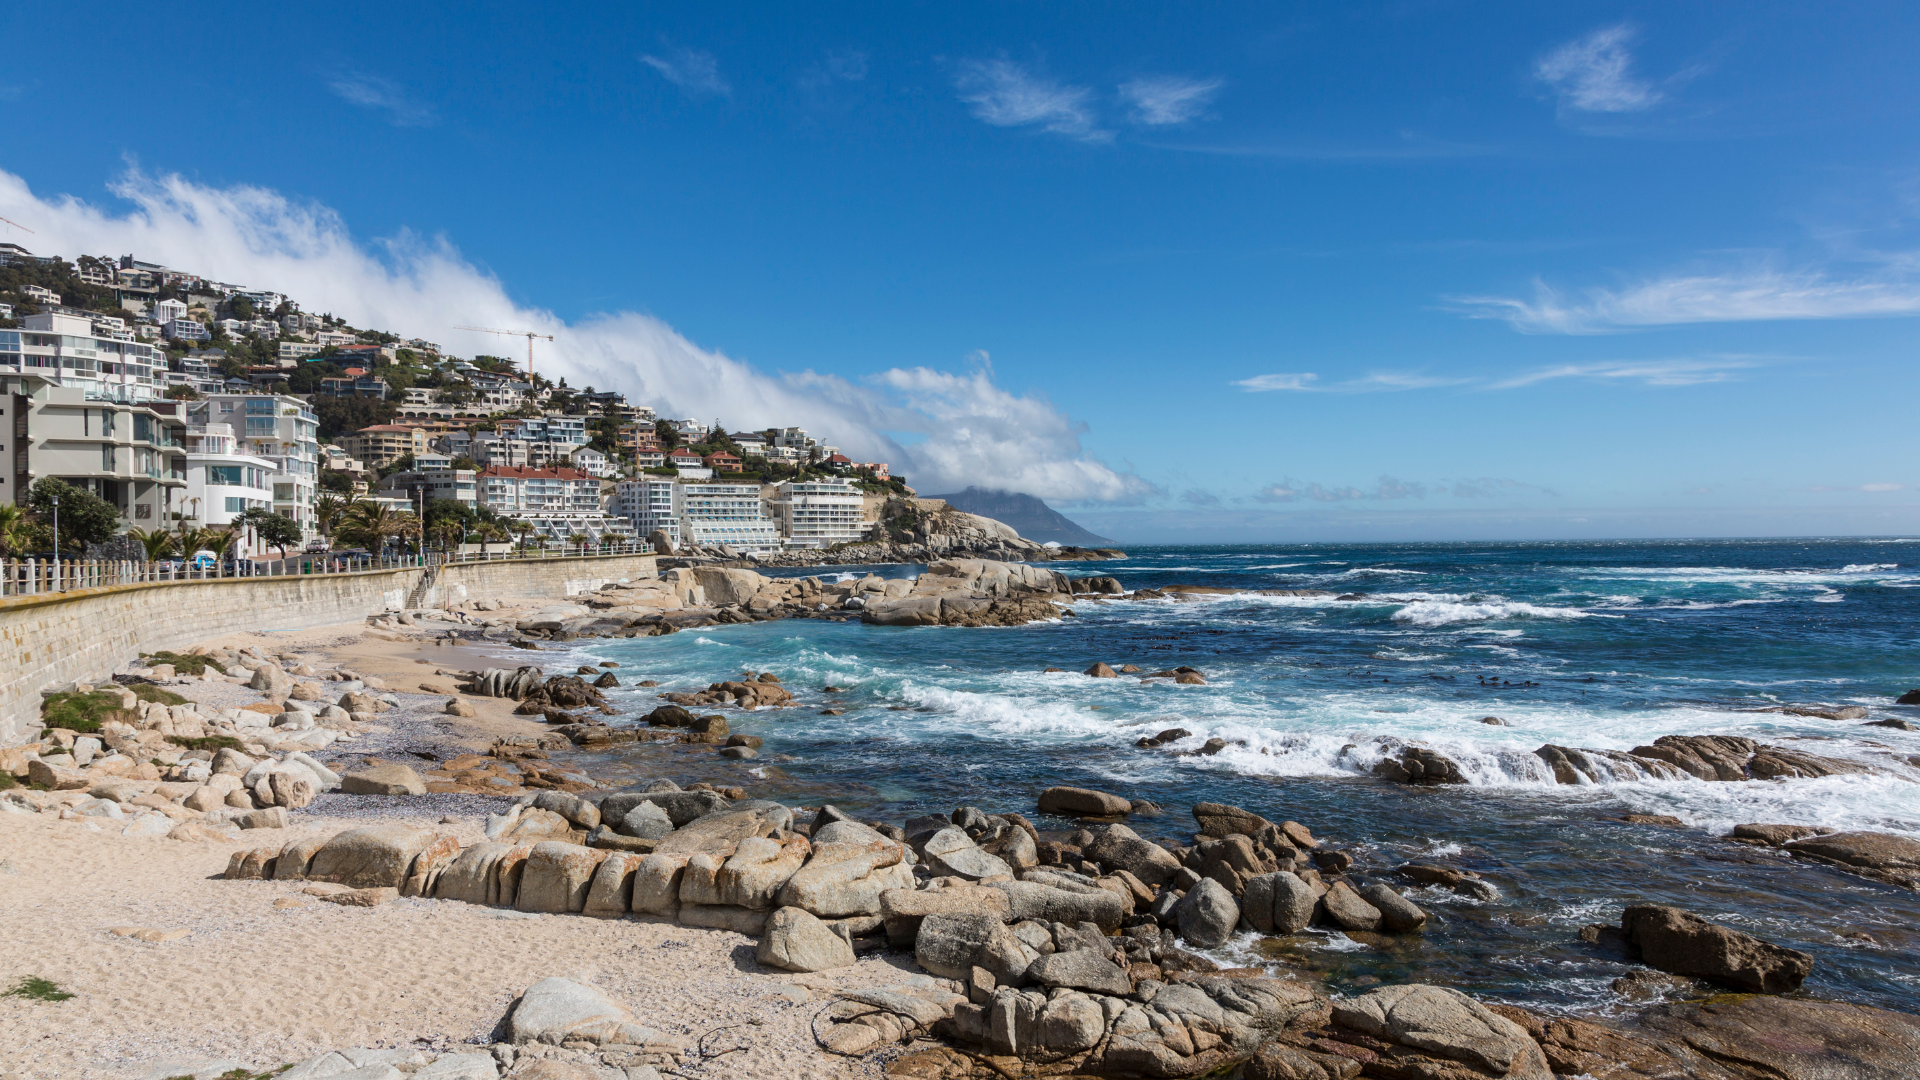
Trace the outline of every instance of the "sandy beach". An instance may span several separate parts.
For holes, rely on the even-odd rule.
[[[405,898],[371,909],[343,907],[302,894],[306,881],[221,881],[232,851],[379,823],[428,827],[468,844],[483,840],[483,813],[509,800],[430,795],[416,798],[327,796],[269,837],[254,831],[228,843],[120,836],[117,823],[0,813],[0,972],[10,984],[28,975],[50,980],[75,997],[58,1002],[0,996],[0,1078],[162,1078],[195,1072],[215,1062],[265,1071],[344,1047],[418,1047],[438,1051],[487,1049],[517,995],[542,977],[559,976],[593,984],[632,1008],[637,1021],[685,1041],[684,1075],[797,1078],[877,1076],[879,1066],[819,1051],[809,1027],[831,988],[896,981],[901,971],[877,956],[825,975],[795,975],[763,967],[753,960],[753,939],[735,933],[636,920],[524,914],[451,901]],[[418,685],[453,686],[435,671],[483,665],[480,648],[433,643],[430,636],[345,625],[305,631],[245,633],[203,643],[299,654],[381,679],[412,706],[380,717],[397,735],[480,751],[500,736],[536,734],[544,725],[511,714],[512,701],[471,697],[477,717],[446,716]],[[225,703],[261,695],[231,684],[180,680],[168,686],[193,701]],[[115,928],[187,932],[176,940],[152,942],[114,933]],[[354,761],[349,743],[338,743],[325,756]],[[368,809],[342,816],[338,803],[351,801]]]

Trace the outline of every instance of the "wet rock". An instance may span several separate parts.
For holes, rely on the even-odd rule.
[[[1192,736],[1191,732],[1186,729],[1177,727],[1163,730],[1152,737],[1143,737],[1135,742],[1135,746],[1142,748],[1153,748],[1171,743]]]
[[[1734,838],[1756,840],[1772,846],[1781,846],[1793,841],[1812,836],[1821,836],[1835,833],[1833,829],[1810,826],[1786,824],[1755,824],[1736,825],[1731,834]]]
[[[1636,758],[1666,762],[1700,779],[1712,781],[1735,782],[1749,779],[1808,778],[1869,772],[1868,767],[1857,763],[1812,755],[1758,743],[1754,740],[1733,736],[1663,736],[1649,746],[1636,747],[1629,753]]]
[[[1480,718],[1479,722],[1485,725],[1494,726],[1511,726],[1507,721],[1497,716],[1485,716]]]
[[[1636,969],[1614,980],[1609,987],[1613,993],[1631,1001],[1649,1001],[1673,995],[1698,993],[1706,984],[1696,979],[1648,969]]]
[[[1380,910],[1365,900],[1344,881],[1336,881],[1321,899],[1323,908],[1329,920],[1345,930],[1360,931],[1373,931],[1379,929],[1384,919]]]
[[[1647,1038],[1643,1034],[1612,1029],[1568,1017],[1547,1017],[1512,1005],[1489,1003],[1486,1008],[1520,1026],[1541,1048],[1555,1076],[1580,1077],[1597,1080],[1733,1080],[1733,1074],[1680,1041]]]
[[[1172,912],[1181,939],[1196,947],[1211,948],[1224,944],[1231,936],[1240,918],[1240,907],[1228,890],[1212,879],[1204,879],[1187,892]]]
[[[1119,796],[1087,789],[1067,786],[1055,786],[1044,791],[1037,802],[1040,813],[1082,817],[1117,817],[1129,814],[1131,807],[1131,801]]]
[[[1681,1045],[1700,1051],[1743,1080],[1894,1080],[1912,1077],[1914,1062],[1920,1061],[1920,1017],[1857,1005],[1801,999],[1757,996],[1660,1005],[1641,1015],[1639,1023]]]
[[[1837,721],[1862,720],[1868,717],[1869,709],[1859,706],[1788,706],[1778,710],[1783,714],[1800,716]]]
[[[1461,894],[1490,902],[1498,899],[1500,895],[1497,888],[1470,872],[1442,866],[1410,863],[1397,868],[1395,872],[1402,877],[1422,885],[1443,887]]]
[[[1410,746],[1401,749],[1398,755],[1384,758],[1372,768],[1373,775],[1399,783],[1419,785],[1463,784],[1467,781],[1456,763],[1428,747]]]
[[[1379,911],[1381,916],[1380,928],[1390,933],[1408,933],[1420,930],[1428,918],[1425,911],[1384,884],[1373,883],[1359,891],[1358,897]]]
[[[1179,685],[1207,685],[1207,679],[1197,671],[1182,671],[1175,675],[1174,682]]]
[[[1253,878],[1248,882],[1242,901],[1242,910],[1247,920],[1257,931],[1285,936],[1300,932],[1310,924],[1318,903],[1318,896],[1306,882],[1288,871],[1278,871]]]
[[[756,949],[756,957],[762,964],[797,972],[812,972],[852,966],[856,960],[851,944],[810,913],[797,907],[782,907],[774,912]]]
[[[1648,965],[1670,973],[1707,979],[1722,985],[1752,993],[1781,993],[1798,988],[1812,969],[1813,959],[1809,954],[1777,946],[1705,920],[1676,908],[1656,905],[1636,905],[1625,909],[1620,926],[1625,939]]]
[[[1082,674],[1096,678],[1116,678],[1117,674],[1113,668],[1103,662],[1096,662]]]
[[[1785,849],[1798,857],[1838,867],[1860,875],[1913,889],[1920,889],[1920,842],[1910,837],[1868,832],[1845,832],[1793,840],[1785,845]]]
[[[1635,813],[1625,815],[1620,819],[1626,823],[1642,825],[1648,825],[1671,828],[1686,828],[1686,823],[1677,817],[1669,815],[1662,815],[1640,814]]]

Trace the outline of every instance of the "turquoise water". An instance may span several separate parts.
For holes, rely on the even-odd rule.
[[[808,707],[728,715],[734,729],[766,738],[762,760],[735,764],[648,747],[602,763],[616,772],[748,784],[758,793],[808,805],[824,801],[887,820],[967,805],[1032,812],[1036,793],[1056,782],[1091,786],[1161,803],[1168,814],[1134,822],[1144,834],[1183,835],[1192,803],[1212,799],[1303,822],[1377,871],[1419,856],[1479,871],[1503,890],[1501,901],[1482,904],[1431,891],[1413,895],[1435,915],[1425,936],[1376,947],[1322,935],[1288,947],[1286,964],[1318,970],[1338,989],[1413,977],[1534,1004],[1587,1011],[1619,1007],[1605,987],[1626,968],[1589,953],[1575,938],[1584,922],[1615,922],[1624,903],[1671,902],[1819,957],[1809,993],[1920,1010],[1920,897],[1715,839],[1736,823],[1759,821],[1920,832],[1920,733],[1751,710],[1789,703],[1865,704],[1876,718],[1920,714],[1891,700],[1920,682],[1920,548],[1903,541],[1811,541],[1369,545],[1134,549],[1125,561],[1073,567],[1068,574],[1114,574],[1128,587],[1198,583],[1244,591],[1194,602],[1080,602],[1073,617],[1014,629],[888,628],[807,619],[709,628],[660,638],[578,642],[578,658],[618,660],[622,679],[657,678],[662,690],[694,688],[747,670],[776,672]],[[1665,734],[1741,734],[1875,765],[1874,775],[1780,782],[1622,781],[1576,787],[1556,785],[1531,751],[1544,743],[1625,750]],[[1415,790],[1372,779],[1370,766],[1402,740],[1420,740],[1461,763],[1471,784]],[[1205,688],[1085,678],[1079,672],[1096,660],[1153,670],[1188,664],[1207,674]],[[1177,725],[1195,733],[1177,751],[1218,735],[1236,744],[1214,758],[1135,749],[1134,739]],[[1634,826],[1615,820],[1627,811],[1677,815],[1689,829]],[[1259,596],[1277,588],[1324,588],[1361,599]],[[657,704],[650,691],[615,695],[635,716]],[[1251,938],[1227,951],[1253,958]]]

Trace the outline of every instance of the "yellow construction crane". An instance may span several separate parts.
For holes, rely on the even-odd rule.
[[[488,333],[512,337],[525,337],[527,341],[527,373],[530,383],[533,375],[533,343],[536,338],[553,341],[553,335],[545,335],[528,331],[506,330],[465,326],[458,326],[453,329]]]
[[[24,226],[0,216],[0,221],[19,229],[33,235],[33,230],[29,229]]]

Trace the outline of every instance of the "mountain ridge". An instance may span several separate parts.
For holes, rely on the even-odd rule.
[[[1073,546],[1111,545],[1115,542],[1093,533],[1051,508],[1043,500],[1030,495],[971,486],[958,493],[924,496],[944,501],[954,509],[999,521],[1015,529],[1021,537],[1041,543],[1053,542]]]

